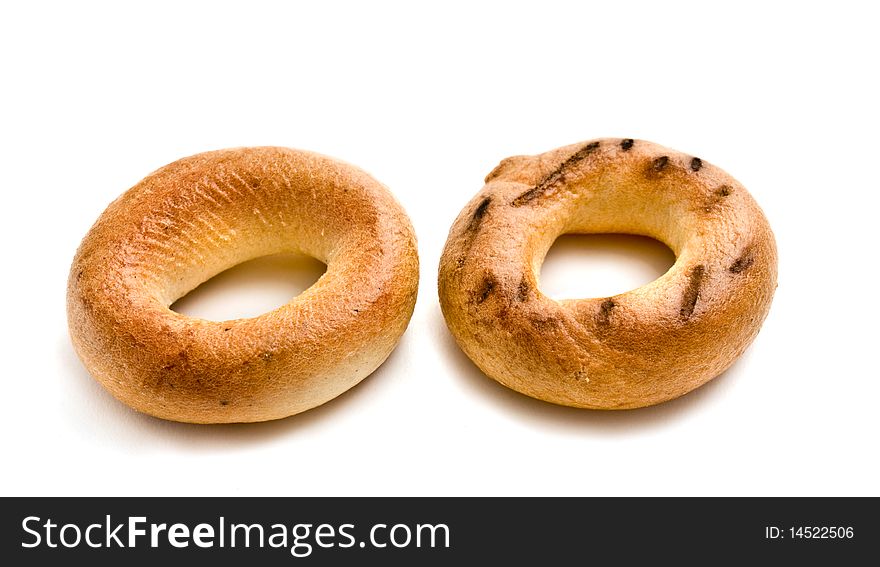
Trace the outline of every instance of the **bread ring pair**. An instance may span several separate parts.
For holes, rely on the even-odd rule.
[[[75,256],[68,281],[68,322],[74,346],[89,372],[115,396],[137,410],[170,420],[203,423],[263,421],[288,416],[327,402],[368,376],[389,355],[409,322],[418,292],[418,262],[414,232],[407,216],[385,187],[357,168],[317,154],[281,148],[246,148],[205,153],[182,159],[151,174],[110,205],[87,234]],[[449,327],[464,351],[490,376],[517,391],[554,403],[593,408],[634,408],[679,396],[721,372],[748,346],[766,315],[775,286],[776,260],[773,236],[759,208],[741,186],[716,167],[653,144],[630,140],[598,140],[534,156],[505,159],[488,177],[486,185],[454,223],[441,260],[439,279],[440,302]],[[565,232],[615,232],[645,234],[666,242],[679,256],[674,267],[654,283],[616,297],[555,302],[539,293],[536,273],[554,238]],[[168,306],[202,282],[243,260],[280,252],[303,252],[327,263],[327,272],[317,283],[289,303],[259,317],[220,322],[190,318],[171,311]]]

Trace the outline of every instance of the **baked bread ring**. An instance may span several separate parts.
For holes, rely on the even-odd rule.
[[[626,409],[652,405],[681,396],[723,372],[751,344],[767,314],[776,287],[777,257],[774,238],[765,216],[744,187],[720,169],[698,158],[640,140],[601,139],[560,148],[537,156],[517,156],[503,160],[486,178],[486,185],[459,215],[452,227],[439,266],[439,297],[447,325],[461,348],[484,373],[516,391],[557,404],[594,409]],[[667,244],[676,255],[676,263],[659,279],[640,288],[611,297],[555,301],[540,293],[537,273],[553,241],[563,233],[623,233],[649,236]]]
[[[391,352],[408,324],[417,296],[418,262],[415,235],[407,215],[385,187],[362,170],[322,155],[284,148],[260,147],[207,152],[182,159],[155,171],[112,203],[89,231],[74,257],[68,282],[67,303],[69,329],[76,351],[90,373],[116,397],[139,411],[170,420],[201,423],[250,422],[281,418],[315,407],[343,393],[375,370]],[[283,252],[302,252],[327,263],[327,271],[314,285],[282,307],[254,318],[217,322],[188,317],[168,309],[174,301],[219,272],[253,258]]]

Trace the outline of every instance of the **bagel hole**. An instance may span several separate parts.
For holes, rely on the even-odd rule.
[[[557,300],[568,299],[609,297],[638,288],[657,279],[669,270],[675,262],[675,255],[666,245],[650,237],[619,234],[565,234],[556,239],[547,254],[541,267],[540,278],[540,290],[547,296]]]
[[[244,262],[226,270],[206,281],[171,305],[172,310],[191,317],[220,322],[229,320],[255,317],[284,305],[314,284],[326,272],[326,265],[318,260],[302,254],[285,253],[261,257]]]

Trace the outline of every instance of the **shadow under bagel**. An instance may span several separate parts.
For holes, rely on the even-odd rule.
[[[438,307],[433,313],[432,320],[437,335],[440,339],[437,344],[451,364],[455,371],[452,375],[467,392],[484,398],[489,403],[523,421],[575,434],[598,433],[613,435],[628,435],[681,419],[722,394],[729,380],[737,374],[738,360],[727,370],[709,382],[675,399],[649,407],[616,411],[588,410],[555,404],[525,395],[507,387],[487,376],[461,349],[450,332]]]
[[[338,396],[319,406],[285,418],[268,421],[218,424],[201,424],[166,420],[135,410],[117,399],[92,378],[76,354],[68,338],[64,337],[60,344],[60,358],[65,361],[71,379],[64,382],[69,391],[65,399],[71,402],[62,411],[68,415],[71,429],[83,429],[85,424],[93,424],[82,434],[102,438],[105,443],[114,444],[149,453],[154,444],[161,445],[171,444],[185,450],[213,452],[218,449],[233,449],[260,443],[270,443],[282,438],[303,435],[338,415],[354,412],[363,399],[387,382],[383,378],[400,360],[399,348],[394,349],[385,361],[368,377]],[[405,333],[399,343],[405,343],[408,339]]]

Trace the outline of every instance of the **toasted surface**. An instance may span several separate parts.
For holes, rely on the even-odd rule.
[[[701,159],[641,140],[601,139],[560,148],[535,156],[517,156],[503,160],[486,178],[486,184],[454,221],[440,262],[439,295],[446,322],[461,348],[489,376],[520,393],[558,404],[595,409],[625,409],[652,405],[680,396],[722,373],[751,344],[768,312],[776,286],[777,258],[774,236],[760,208],[742,185],[717,167]],[[676,255],[676,262],[664,276],[640,288],[610,297],[555,301],[540,293],[537,274],[545,255],[557,237],[565,233],[620,233],[650,236],[667,244]]]
[[[264,421],[288,416],[324,403],[352,387],[379,366],[391,352],[408,324],[417,295],[418,263],[414,231],[404,211],[384,186],[358,168],[315,153],[275,147],[256,147],[207,152],[179,160],[152,173],[112,203],[86,235],[71,265],[67,296],[69,330],[77,352],[90,373],[119,399],[140,411],[171,420],[205,423]],[[173,302],[215,274],[251,258],[283,252],[302,252],[327,263],[327,271],[314,285],[285,305],[259,317],[218,322],[187,317],[168,309]]]

